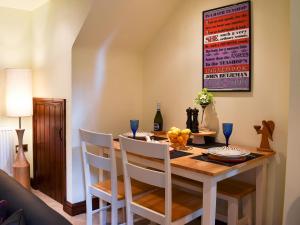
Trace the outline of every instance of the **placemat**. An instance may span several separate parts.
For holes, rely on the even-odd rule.
[[[168,138],[161,137],[157,136],[156,136],[149,137],[153,140],[158,141],[167,140]]]
[[[177,150],[174,150],[170,151],[170,159],[173,159],[185,156],[192,155],[192,153],[190,153],[182,151]]]
[[[227,145],[223,143],[214,142],[202,144],[194,144],[192,143],[192,139],[189,139],[187,143],[188,146],[196,147],[206,149],[214,147],[222,147]]]
[[[208,157],[208,154],[204,154],[192,157],[190,158],[195,159],[201,161],[203,161],[217,164],[230,167],[243,163],[247,161],[255,159],[259,157],[263,156],[263,155],[255,153],[252,153],[246,157],[248,158],[243,162],[233,163],[235,162],[223,162],[216,160],[214,160]]]

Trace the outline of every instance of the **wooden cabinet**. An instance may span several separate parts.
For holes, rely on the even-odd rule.
[[[34,98],[33,101],[34,112],[33,117],[33,155],[34,181],[35,185],[39,190],[61,203],[63,203],[66,194],[66,142],[65,138],[66,110],[66,102],[62,99],[50,99]]]

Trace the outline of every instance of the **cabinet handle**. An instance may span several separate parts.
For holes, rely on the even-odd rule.
[[[60,128],[59,133],[60,140],[63,141],[63,135],[62,137],[63,130],[64,129]]]

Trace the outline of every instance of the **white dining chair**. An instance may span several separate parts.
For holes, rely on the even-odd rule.
[[[181,189],[172,188],[170,163],[169,144],[151,143],[135,140],[121,136],[119,136],[122,158],[125,183],[126,205],[126,209],[127,225],[133,225],[133,215],[138,215],[158,224],[174,225],[185,224],[202,215],[202,199],[201,195],[196,195],[185,191]],[[161,160],[164,166],[164,171],[158,171],[139,164],[138,165],[128,161],[128,154],[135,154],[155,160]],[[132,179],[161,188],[156,191],[143,195],[134,199],[132,197]]]
[[[230,225],[252,225],[252,197],[255,192],[255,185],[250,184],[245,182],[230,178],[226,179],[218,182],[217,187],[217,198],[226,201],[228,206],[227,209],[227,216],[219,213],[215,214],[217,219]],[[203,184],[199,182],[186,178],[174,175],[172,177],[173,184],[179,187],[183,187],[192,191],[196,193],[202,193],[203,189]],[[243,212],[240,217],[239,211]]]
[[[83,159],[85,179],[86,201],[86,205],[87,225],[93,225],[93,214],[99,212],[100,212],[100,224],[106,224],[106,212],[109,207],[111,208],[111,225],[118,225],[118,209],[125,207],[125,194],[123,176],[117,176],[117,169],[115,151],[113,144],[113,138],[111,134],[97,133],[81,129],[80,130],[81,146]],[[153,186],[144,184],[140,182],[133,182],[133,195],[136,196],[153,189]],[[97,146],[103,149],[107,149],[107,157],[100,155],[96,155],[88,151],[87,146],[91,145]],[[94,184],[92,183],[91,176],[91,166],[99,170],[99,182]],[[100,201],[99,209],[95,210],[92,209],[92,197],[98,197]],[[111,177],[103,181],[103,171],[108,171]],[[110,202],[110,206],[106,205]]]

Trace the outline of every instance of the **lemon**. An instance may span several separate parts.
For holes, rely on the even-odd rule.
[[[181,130],[177,128],[178,129],[173,130],[176,135],[179,135],[181,131]]]
[[[183,134],[190,134],[191,132],[191,130],[189,129],[185,129],[180,132]]]
[[[171,126],[170,131],[177,129],[179,128],[175,127],[172,127]]]

